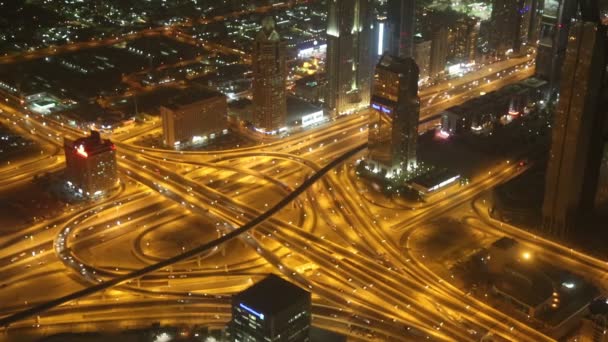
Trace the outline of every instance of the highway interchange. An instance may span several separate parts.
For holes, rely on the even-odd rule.
[[[190,322],[221,327],[229,318],[230,294],[245,288],[264,273],[277,272],[314,293],[314,324],[349,335],[356,340],[478,340],[484,335],[499,341],[547,341],[551,338],[467,295],[431,270],[406,247],[411,233],[425,222],[470,205],[479,228],[496,235],[511,235],[604,282],[608,264],[512,227],[493,222],[476,199],[488,189],[522,172],[510,163],[496,165],[459,192],[446,195],[434,203],[406,205],[377,198],[361,190],[361,182],[352,171],[355,160],[365,155],[364,144],[367,138],[367,117],[364,111],[257,147],[201,152],[172,151],[133,145],[133,138],[159,129],[154,124],[110,136],[116,144],[122,183],[120,189],[99,201],[74,205],[58,216],[41,221],[0,239],[0,300],[4,319],[27,308],[116,279],[181,253],[187,253],[179,261],[118,283],[114,287],[92,293],[10,324],[0,335],[5,341],[18,334],[48,334],[65,330],[78,331],[146,325],[156,321],[171,324]],[[8,99],[0,108],[3,122],[41,145],[41,155],[0,167],[1,190],[29,181],[36,174],[60,170],[63,164],[62,138],[77,138],[85,133],[41,116],[27,113]],[[531,58],[507,61],[499,71],[486,68],[475,75],[422,91],[422,120],[462,101],[532,75]],[[298,188],[302,193],[266,220],[232,240],[199,254],[188,252],[217,238],[224,237],[260,216]],[[331,169],[325,167],[350,150],[353,155]],[[318,181],[306,183],[317,172],[323,172]]]

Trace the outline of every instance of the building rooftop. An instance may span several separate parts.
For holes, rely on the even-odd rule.
[[[589,304],[589,310],[592,314],[596,314],[607,315],[608,317],[608,299],[604,298],[600,298],[593,301]]]
[[[312,75],[308,75],[296,80],[295,83],[297,87],[309,87],[313,88],[323,84],[325,81],[325,74],[314,74]]]
[[[507,237],[503,237],[499,239],[492,243],[492,247],[498,248],[503,250],[507,250],[515,246],[517,246],[518,242],[514,239]]]
[[[183,106],[189,105],[193,103],[217,97],[225,97],[225,95],[219,92],[202,87],[193,87],[182,91],[177,95],[169,100],[168,103],[162,106],[172,109],[177,109]]]
[[[261,314],[266,315],[271,315],[279,313],[296,301],[302,300],[300,298],[310,297],[310,293],[274,274],[270,274],[265,278],[254,285],[234,296],[233,301],[243,304]]]
[[[229,102],[228,103],[229,108],[242,109],[252,105],[252,101],[250,99],[244,98],[239,98],[241,99],[231,101]]]
[[[91,130],[90,136],[77,139],[73,141],[68,140],[67,139],[65,143],[66,147],[76,149],[76,153],[77,153],[85,157],[113,150],[116,149],[114,145],[110,140],[106,139],[102,139],[98,131]]]
[[[413,58],[401,58],[384,53],[376,67],[376,69],[384,69],[393,72],[403,74],[408,74],[412,72],[416,72],[416,76],[419,72],[418,67],[416,63]]]
[[[494,285],[499,291],[504,293],[515,299],[521,303],[532,307],[536,307],[551,298],[553,291],[553,287],[550,279],[541,272],[536,271],[529,267],[524,267],[520,264],[514,263],[506,267],[505,271],[496,276]]]
[[[548,84],[548,82],[544,80],[543,80],[533,77],[520,81],[519,83],[525,86],[532,88],[539,88],[544,86]]]
[[[287,96],[287,117],[288,115],[287,121],[290,122],[300,120],[302,116],[312,114],[317,112],[322,111],[322,108],[300,99],[292,96]]]

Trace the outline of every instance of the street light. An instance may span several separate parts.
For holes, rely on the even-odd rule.
[[[522,256],[524,260],[530,260],[532,256],[531,253],[526,251],[526,252],[523,253]]]

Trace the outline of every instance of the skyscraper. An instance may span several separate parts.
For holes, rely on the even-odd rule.
[[[65,174],[68,185],[84,196],[89,197],[98,196],[115,187],[118,181],[116,164],[115,147],[111,141],[106,139],[101,139],[99,132],[95,131],[91,131],[90,136],[74,140],[64,139],[64,146],[66,162]]]
[[[576,12],[576,8],[577,0],[545,0],[542,15],[540,21],[539,38],[539,43],[537,48],[536,67],[536,75],[550,82],[551,91],[556,91],[559,85],[560,71],[566,49],[570,22]]]
[[[371,81],[372,57],[372,24],[373,12],[371,7],[370,0],[328,0],[327,39],[327,56],[326,65],[328,82],[325,103],[327,109],[333,115],[348,114],[369,105]]]
[[[412,57],[414,44],[413,39],[415,32],[415,0],[388,0],[387,5],[387,21],[389,26],[389,30],[391,38],[390,49],[390,54],[394,56],[403,57]]]
[[[516,10],[515,20],[516,24],[516,29],[513,50],[516,55],[524,54],[527,50],[526,48],[529,44],[529,36],[532,23],[533,13],[533,0],[519,0]]]
[[[496,56],[503,56],[507,54],[514,53],[519,54],[527,43],[531,17],[532,4],[532,0],[493,0],[491,19],[492,25],[490,35],[490,47]]]
[[[280,37],[276,30],[274,20],[270,17],[265,17],[262,21],[262,28],[255,39],[252,57],[253,79],[253,120],[256,128],[266,133],[276,133],[286,125],[286,80],[287,76],[286,57],[286,43]]]
[[[436,77],[444,72],[446,67],[448,52],[448,30],[444,27],[438,25],[432,28],[431,39],[431,52],[429,70],[429,76],[432,78]]]
[[[369,121],[369,158],[368,165],[373,169],[385,173],[388,177],[406,171],[410,171],[417,167],[416,154],[416,146],[418,135],[418,126],[420,105],[418,94],[418,82],[419,70],[413,58],[401,58],[384,54],[377,66],[371,102],[372,111]]]
[[[273,274],[271,274],[264,279],[233,297],[232,302],[232,319],[230,323],[231,340],[235,342],[253,342],[266,341],[289,342],[309,342],[309,331],[311,324],[311,294],[297,286],[286,281]]]
[[[543,223],[548,232],[560,236],[567,235],[581,213],[594,208],[594,200],[597,189],[603,144],[602,129],[606,119],[604,109],[605,103],[600,105],[601,98],[606,66],[606,28],[594,22],[577,21],[571,24],[567,47],[562,68],[562,75],[560,83],[560,94],[553,125],[552,143],[546,177],[545,196],[543,206]]]
[[[451,20],[445,24],[450,26],[448,33],[448,57],[452,62],[465,63],[475,62],[477,45],[477,37],[478,39],[480,25],[478,19],[465,15],[459,15],[455,18],[449,18]]]

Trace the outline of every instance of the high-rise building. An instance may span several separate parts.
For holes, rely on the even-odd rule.
[[[370,0],[329,0],[328,5],[327,32],[327,52],[326,67],[328,83],[325,104],[328,111],[334,116],[351,113],[369,105],[372,68],[372,23],[373,13]]]
[[[447,28],[443,26],[438,25],[432,29],[431,38],[431,53],[429,71],[429,76],[433,78],[444,73],[446,67],[448,52],[448,32]]]
[[[232,319],[230,323],[231,340],[235,342],[254,342],[265,341],[288,342],[304,342],[309,341],[309,331],[311,324],[311,294],[297,286],[286,281],[278,276],[271,274],[259,282],[236,295],[232,299]]]
[[[286,54],[286,42],[282,40],[276,30],[274,18],[266,17],[262,21],[262,27],[255,39],[252,56],[253,80],[253,118],[255,127],[263,132],[272,134],[277,133],[286,126],[286,114],[287,110],[286,99],[286,81],[287,77]]]
[[[476,18],[460,14],[445,24],[448,26],[448,58],[451,62],[458,63],[469,63],[475,61],[476,56],[477,40],[479,33],[479,22]]]
[[[171,146],[175,146],[185,142],[190,142],[194,143],[201,142],[211,139],[218,135],[227,128],[227,99],[224,94],[201,87],[195,87],[183,91],[160,108],[161,117],[163,129],[163,138],[165,145]]]
[[[552,92],[557,91],[559,84],[561,64],[562,66],[567,44],[570,21],[576,13],[577,4],[577,0],[545,0],[540,23],[536,62],[536,72],[537,76],[549,81]]]
[[[502,56],[512,53],[518,54],[524,51],[524,47],[528,42],[528,36],[530,24],[532,4],[530,0],[493,0],[491,19],[490,46],[496,56]]]
[[[65,176],[69,186],[84,196],[89,197],[93,197],[102,195],[116,186],[118,181],[116,164],[115,147],[111,141],[106,139],[102,139],[98,131],[91,130],[90,136],[74,140],[64,139],[64,148],[66,163]]]
[[[389,51],[391,55],[402,57],[413,57],[415,26],[416,20],[415,16],[416,6],[415,0],[388,0],[387,5],[387,22],[389,26],[390,38],[391,42]]]
[[[400,58],[385,54],[377,65],[371,102],[372,110],[369,121],[369,158],[368,165],[373,170],[385,173],[388,178],[405,171],[411,171],[417,167],[416,150],[420,104],[418,94],[418,80],[419,70],[413,58]]]
[[[605,75],[606,59],[606,28],[594,22],[577,21],[571,25],[560,84],[560,93],[553,124],[552,143],[547,171],[543,210],[543,223],[548,232],[560,236],[566,236],[582,213],[593,209],[599,174],[603,145],[602,129],[606,118],[602,108],[605,104],[600,105],[603,79]]]
[[[521,55],[527,51],[526,47],[530,45],[529,39],[530,31],[532,23],[533,13],[532,14],[533,6],[533,0],[518,0],[518,6],[516,9],[515,21],[516,25],[516,29],[514,41],[513,52],[517,55]]]
[[[430,73],[431,50],[432,46],[432,40],[426,40],[421,37],[415,37],[414,44],[414,52],[413,57],[417,64],[419,68],[419,78],[421,79],[429,77]]]

